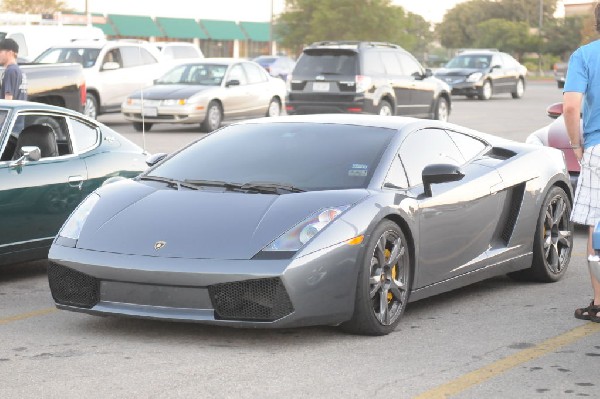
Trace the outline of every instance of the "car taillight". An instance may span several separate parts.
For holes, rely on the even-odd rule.
[[[79,88],[80,92],[80,98],[82,106],[85,107],[87,96],[87,91],[85,82],[83,82],[80,86]]]
[[[370,77],[361,75],[357,75],[355,76],[356,88],[356,92],[359,93],[367,91],[371,86],[372,85],[372,81]]]

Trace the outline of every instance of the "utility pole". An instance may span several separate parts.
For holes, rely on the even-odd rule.
[[[539,75],[542,76],[542,42],[543,38],[542,37],[543,15],[543,0],[539,0],[539,25],[538,32],[539,36],[538,55],[538,63]]]

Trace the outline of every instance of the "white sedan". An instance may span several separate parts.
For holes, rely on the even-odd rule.
[[[236,59],[216,58],[179,64],[155,82],[154,86],[132,93],[122,104],[121,111],[126,119],[133,122],[133,126],[137,131],[148,130],[156,123],[171,123],[200,124],[203,130],[209,132],[219,128],[223,120],[263,116],[278,116],[283,108],[286,88],[283,81],[269,76],[264,69],[254,62]]]

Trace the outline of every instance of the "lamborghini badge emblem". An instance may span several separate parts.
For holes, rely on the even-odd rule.
[[[164,241],[157,241],[154,245],[154,249],[157,251],[161,249],[166,246],[166,242]]]

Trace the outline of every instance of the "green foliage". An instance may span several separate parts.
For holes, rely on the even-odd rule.
[[[403,8],[392,5],[390,0],[286,0],[287,10],[278,17],[275,27],[275,32],[284,47],[292,48],[297,50],[312,42],[328,40],[378,41],[391,42],[398,44],[410,51],[423,51],[432,38],[428,23],[421,17],[415,14],[405,12]]]
[[[531,49],[537,49],[539,46],[539,37],[530,35],[529,30],[529,26],[524,22],[514,22],[504,19],[490,19],[476,25],[476,28],[479,33],[474,43],[475,47],[486,48],[497,48],[510,53],[517,54],[519,59],[522,54]]]
[[[58,0],[2,0],[0,10],[5,12],[26,13],[38,14],[47,13],[52,13],[62,11],[69,11],[69,9],[64,1]]]
[[[555,19],[545,26],[543,30],[544,42],[542,48],[542,52],[558,56],[562,59],[568,59],[569,55],[582,43],[582,31],[584,20],[582,17],[571,17],[563,19]]]

